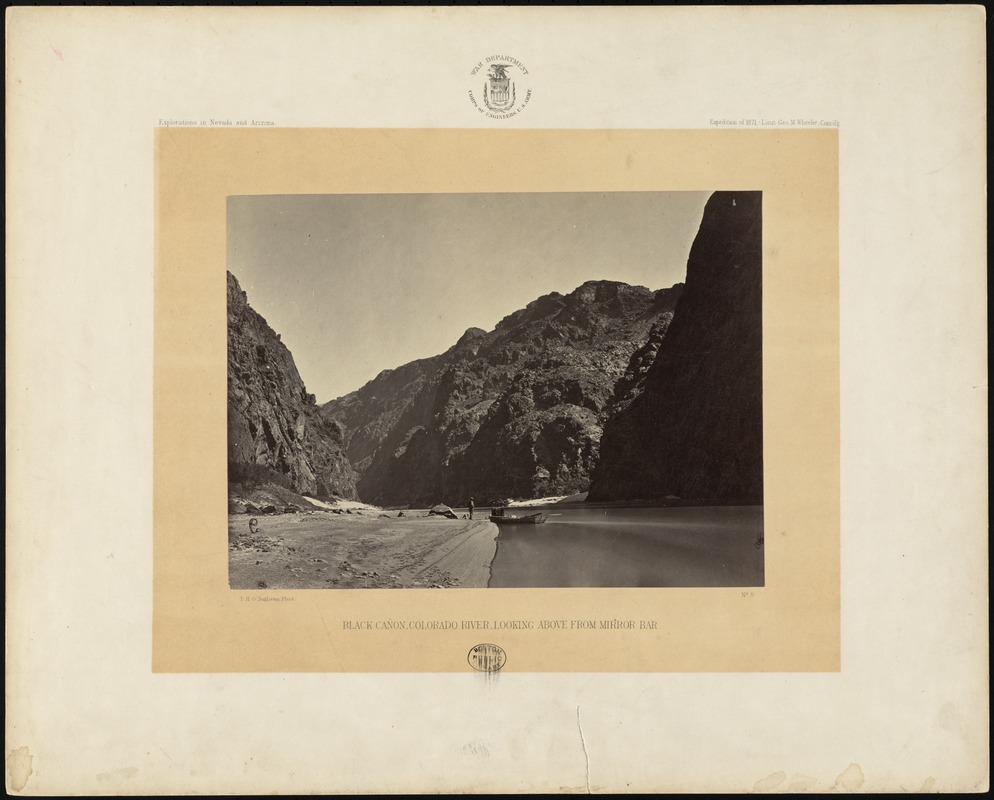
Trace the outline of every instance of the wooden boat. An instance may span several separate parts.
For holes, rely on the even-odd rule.
[[[523,516],[499,516],[491,515],[488,519],[492,522],[499,525],[514,524],[537,524],[544,523],[547,518],[543,513],[535,513],[535,514]]]

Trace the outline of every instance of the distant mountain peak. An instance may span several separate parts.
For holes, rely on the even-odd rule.
[[[479,340],[487,335],[487,331],[481,328],[475,327],[469,327],[459,339],[456,344],[456,347],[460,347],[471,342]]]

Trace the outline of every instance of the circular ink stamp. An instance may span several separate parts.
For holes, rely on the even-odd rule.
[[[519,113],[530,101],[532,92],[528,85],[529,81],[529,72],[523,63],[510,55],[492,55],[478,62],[470,72],[469,100],[478,112],[492,119],[507,119]]]
[[[468,663],[473,669],[483,672],[498,672],[505,664],[507,659],[505,651],[499,645],[488,643],[482,643],[471,648],[468,655]]]

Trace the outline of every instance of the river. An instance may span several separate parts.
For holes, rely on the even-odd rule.
[[[505,525],[500,528],[497,553],[491,566],[490,587],[721,587],[762,586],[764,582],[763,513],[762,506],[680,507],[551,507],[507,509],[509,514],[523,515],[541,511],[549,516],[545,525]]]

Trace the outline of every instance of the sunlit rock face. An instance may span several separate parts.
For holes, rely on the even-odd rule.
[[[249,306],[246,295],[232,274],[227,275],[228,368],[228,445],[229,481],[275,482],[300,493],[324,499],[356,499],[355,475],[344,452],[344,428],[337,421],[321,413],[313,395],[308,394],[290,352],[262,317]]]

